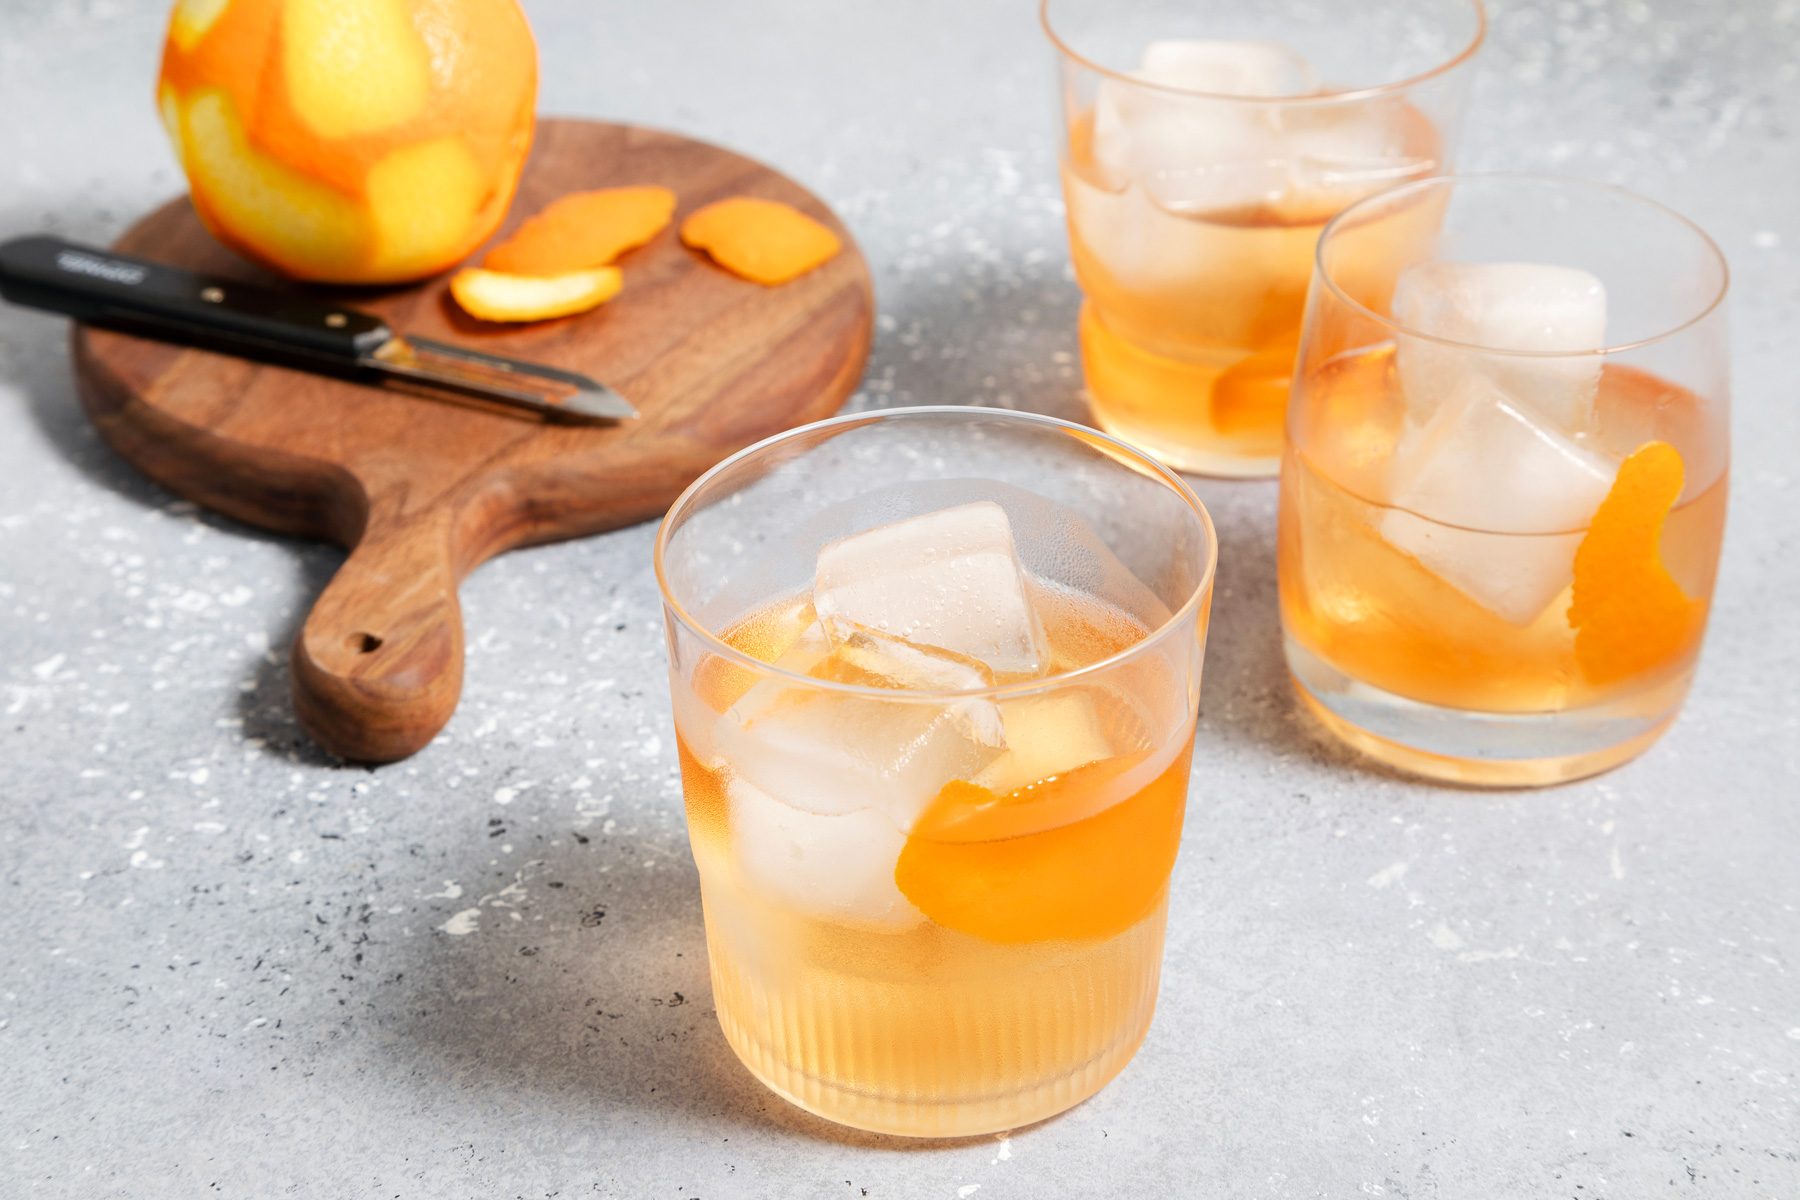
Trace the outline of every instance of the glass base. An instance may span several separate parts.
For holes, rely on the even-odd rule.
[[[1642,691],[1619,703],[1547,713],[1493,713],[1456,709],[1414,701],[1353,679],[1288,637],[1283,640],[1291,677],[1304,705],[1341,741],[1389,766],[1433,780],[1467,786],[1496,788],[1544,786],[1589,777],[1619,766],[1646,750],[1674,720],[1689,683],[1686,675]]]
[[[1273,479],[1279,475],[1281,457],[1247,457],[1226,452],[1209,452],[1192,445],[1167,442],[1163,431],[1116,418],[1096,399],[1091,404],[1094,420],[1098,428],[1147,452],[1171,469],[1187,474],[1229,479]]]
[[[1106,1054],[1073,1073],[1020,1092],[924,1106],[891,1097],[844,1088],[797,1070],[772,1050],[747,1041],[745,1029],[720,1019],[732,1050],[757,1079],[782,1099],[818,1117],[848,1127],[885,1135],[938,1139],[984,1136],[1018,1129],[1052,1118],[1097,1094],[1130,1063],[1148,1032],[1150,1013],[1146,1010],[1142,1024]]]
[[[1157,995],[1167,898],[1153,913],[1114,939],[1041,947],[994,947],[991,970],[941,972],[948,964],[929,955],[916,964],[869,974],[880,956],[842,971],[773,960],[765,948],[737,944],[708,904],[708,943],[715,1009],[726,1039],[742,1063],[766,1086],[793,1104],[828,1121],[877,1133],[924,1138],[970,1137],[1018,1128],[1055,1116],[1094,1095],[1128,1065],[1149,1030]],[[1047,960],[1034,972],[1026,962],[1035,955]]]

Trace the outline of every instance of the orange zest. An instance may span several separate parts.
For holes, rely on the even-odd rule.
[[[942,842],[984,842],[1024,836],[1070,824],[1094,815],[1118,797],[1110,784],[1142,763],[1148,755],[1140,752],[1090,763],[1003,793],[965,781],[954,781],[946,786],[920,816],[914,826],[914,834]]]
[[[1180,840],[1190,751],[1184,751],[1153,781],[1130,797],[1106,805],[1109,784],[1143,760],[1141,754],[1094,764],[1003,796],[961,781],[947,786],[923,815],[902,849],[894,875],[901,892],[936,924],[1001,944],[1116,936],[1149,914],[1163,896]]]
[[[566,316],[590,310],[615,296],[622,288],[622,275],[616,267],[603,267],[548,276],[517,275],[478,268],[464,268],[453,277],[449,287],[458,304],[472,316],[495,322],[526,322]]]
[[[1212,398],[1212,423],[1219,432],[1233,436],[1258,434],[1272,429],[1279,430],[1284,419],[1298,346],[1295,341],[1284,341],[1253,353],[1223,372],[1214,383]]]
[[[764,286],[777,286],[812,271],[835,256],[841,248],[841,240],[831,229],[787,204],[753,197],[734,197],[709,204],[686,217],[679,232],[683,243],[710,256],[716,263],[735,274]]]
[[[1667,442],[1646,443],[1625,460],[1575,554],[1573,595],[1567,618],[1575,633],[1576,658],[1584,676],[1594,683],[1612,683],[1669,665],[1690,650],[1700,634],[1705,603],[1686,594],[1665,565],[1660,549],[1664,523],[1685,485],[1681,455]]]
[[[552,275],[609,265],[626,252],[650,242],[671,222],[677,199],[670,189],[658,186],[628,186],[574,193],[560,197],[523,223],[511,236],[488,253],[482,265],[491,270],[527,275]]]

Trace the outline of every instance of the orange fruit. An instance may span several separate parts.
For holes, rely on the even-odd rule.
[[[435,274],[463,259],[496,229],[511,200],[533,134],[537,77],[536,45],[516,0],[178,0],[171,18],[158,85],[158,106],[190,184],[193,206],[212,232],[239,253],[299,279],[345,283],[397,283]]]
[[[450,290],[462,309],[481,319],[498,322],[527,322],[566,316],[590,310],[616,296],[622,286],[622,275],[617,267],[606,266],[551,275],[522,275],[477,268],[464,268],[451,277]]]

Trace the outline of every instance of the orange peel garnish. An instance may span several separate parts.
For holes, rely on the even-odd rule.
[[[1704,618],[1704,601],[1688,596],[1667,568],[1660,549],[1663,527],[1684,486],[1684,466],[1679,452],[1666,442],[1648,442],[1626,458],[1577,549],[1574,565],[1574,584],[1568,620],[1575,633],[1576,658],[1584,676],[1595,684],[1613,683],[1669,665],[1689,651],[1698,637]]]
[[[478,268],[465,268],[452,277],[450,289],[458,304],[470,314],[484,320],[498,322],[527,322],[566,316],[590,310],[617,295],[623,284],[621,272],[613,266],[546,276],[519,275]]]
[[[1140,753],[1096,761],[1002,793],[961,779],[947,784],[915,822],[914,834],[942,842],[997,841],[1057,828],[1094,815],[1114,799],[1112,783],[1140,765],[1148,755]]]
[[[1234,436],[1279,431],[1284,419],[1298,346],[1295,341],[1285,341],[1256,352],[1224,371],[1215,382],[1212,397],[1212,422],[1221,433]]]
[[[683,243],[706,254],[722,267],[746,279],[767,286],[777,286],[812,271],[838,254],[842,242],[832,230],[789,205],[755,197],[733,197],[704,206],[684,219],[680,233]]]
[[[515,274],[548,276],[609,265],[626,252],[648,243],[670,223],[676,206],[676,194],[666,187],[644,185],[601,189],[564,195],[528,219],[506,240],[492,249],[482,263],[487,269]]]
[[[938,925],[999,944],[1104,937],[1120,933],[1148,915],[1163,895],[1179,844],[1190,754],[1182,752],[1157,778],[1135,794],[1095,810],[1110,783],[1143,760],[1143,754],[1095,763],[1002,796],[967,782],[951,782],[923,814],[902,849],[895,871],[896,884],[908,899]]]

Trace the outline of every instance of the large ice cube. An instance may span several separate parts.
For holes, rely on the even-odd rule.
[[[1280,140],[1288,165],[1292,202],[1306,211],[1303,215],[1325,217],[1379,189],[1434,173],[1438,160],[1423,151],[1416,129],[1419,117],[1398,101],[1363,101],[1354,103],[1294,106],[1279,114]]]
[[[903,832],[949,780],[970,777],[998,755],[1004,744],[1000,715],[992,701],[977,696],[941,701],[907,697],[898,690],[891,698],[830,691],[771,677],[757,684],[717,721],[713,741],[718,764],[788,806],[818,814],[842,814],[872,808]],[[960,691],[991,684],[993,676],[978,664],[856,631],[836,650],[815,627],[775,665],[825,681],[891,689],[933,671],[939,683]]]
[[[747,780],[733,778],[727,786],[731,855],[751,887],[814,917],[898,932],[924,921],[924,917],[900,892],[895,881],[895,867],[906,837],[883,813],[873,809],[830,815],[803,811],[781,802]]]
[[[970,780],[1001,795],[1103,759],[1114,753],[1093,697],[1083,688],[1065,688],[1052,693],[1003,701],[1000,707],[1007,749]]]
[[[1298,53],[1279,43],[1253,40],[1164,39],[1146,45],[1134,76],[1157,85],[1199,92],[1242,97],[1278,97],[1305,94],[1319,89],[1320,81],[1310,64]]]
[[[1611,485],[1619,464],[1585,449],[1482,377],[1464,378],[1421,427],[1409,431],[1396,447],[1388,475],[1390,508],[1379,520],[1382,536],[1478,604],[1514,624],[1527,625],[1572,581],[1573,559],[1582,534]]]
[[[1420,119],[1403,103],[1382,101],[1257,106],[1218,97],[1294,97],[1319,91],[1320,79],[1301,55],[1269,42],[1176,40],[1151,43],[1133,77],[1177,92],[1107,80],[1097,89],[1092,154],[1102,176],[1120,187],[1136,181],[1163,209],[1194,214],[1272,207],[1292,209],[1296,218],[1321,218],[1382,187],[1431,174],[1437,160],[1420,151],[1415,131]]]
[[[973,659],[1000,674],[1026,677],[1041,674],[1050,664],[1046,637],[1029,598],[1026,577],[1005,511],[996,503],[982,500],[895,522],[827,544],[818,555],[813,598],[820,620],[835,645],[862,629]]]
[[[1109,686],[1087,685],[1064,688],[1053,694],[1001,700],[1009,749],[970,781],[1001,798],[970,811],[943,814],[927,835],[949,841],[986,840],[1019,837],[1083,821],[1133,797],[1157,779],[1190,744],[1192,725],[1188,719],[1171,729],[1156,729],[1128,696]]]
[[[942,692],[963,691],[991,687],[995,681],[993,672],[985,664],[965,655],[907,642],[900,638],[847,621],[831,649],[836,661],[828,671],[831,678],[899,690]]]
[[[1163,207],[1178,213],[1202,214],[1271,206],[1294,210],[1295,217],[1323,217],[1384,186],[1430,174],[1438,163],[1420,150],[1420,117],[1401,102],[1373,100],[1251,106],[1218,97],[1301,97],[1320,90],[1320,79],[1303,57],[1285,47],[1269,42],[1170,40],[1148,46],[1134,77],[1170,91],[1108,80],[1097,90],[1092,151],[1101,175],[1119,186],[1135,181]]]
[[[1136,181],[1162,206],[1176,212],[1202,213],[1254,207],[1277,201],[1289,185],[1289,167],[1277,136],[1278,125],[1271,112],[1218,97],[1287,96],[1315,90],[1319,82],[1304,59],[1279,44],[1250,41],[1166,40],[1147,45],[1134,78],[1159,86],[1151,89],[1119,81],[1103,81],[1096,95],[1092,152],[1103,176],[1122,183]]]
[[[1414,420],[1423,419],[1466,378],[1482,375],[1568,433],[1589,427],[1601,368],[1600,356],[1590,353],[1605,346],[1606,298],[1603,282],[1586,270],[1558,265],[1517,262],[1488,263],[1433,261],[1410,265],[1397,277],[1391,315],[1410,330],[1460,343],[1504,350],[1550,353],[1543,357],[1487,354],[1402,335],[1397,340],[1397,365],[1401,387]]]

